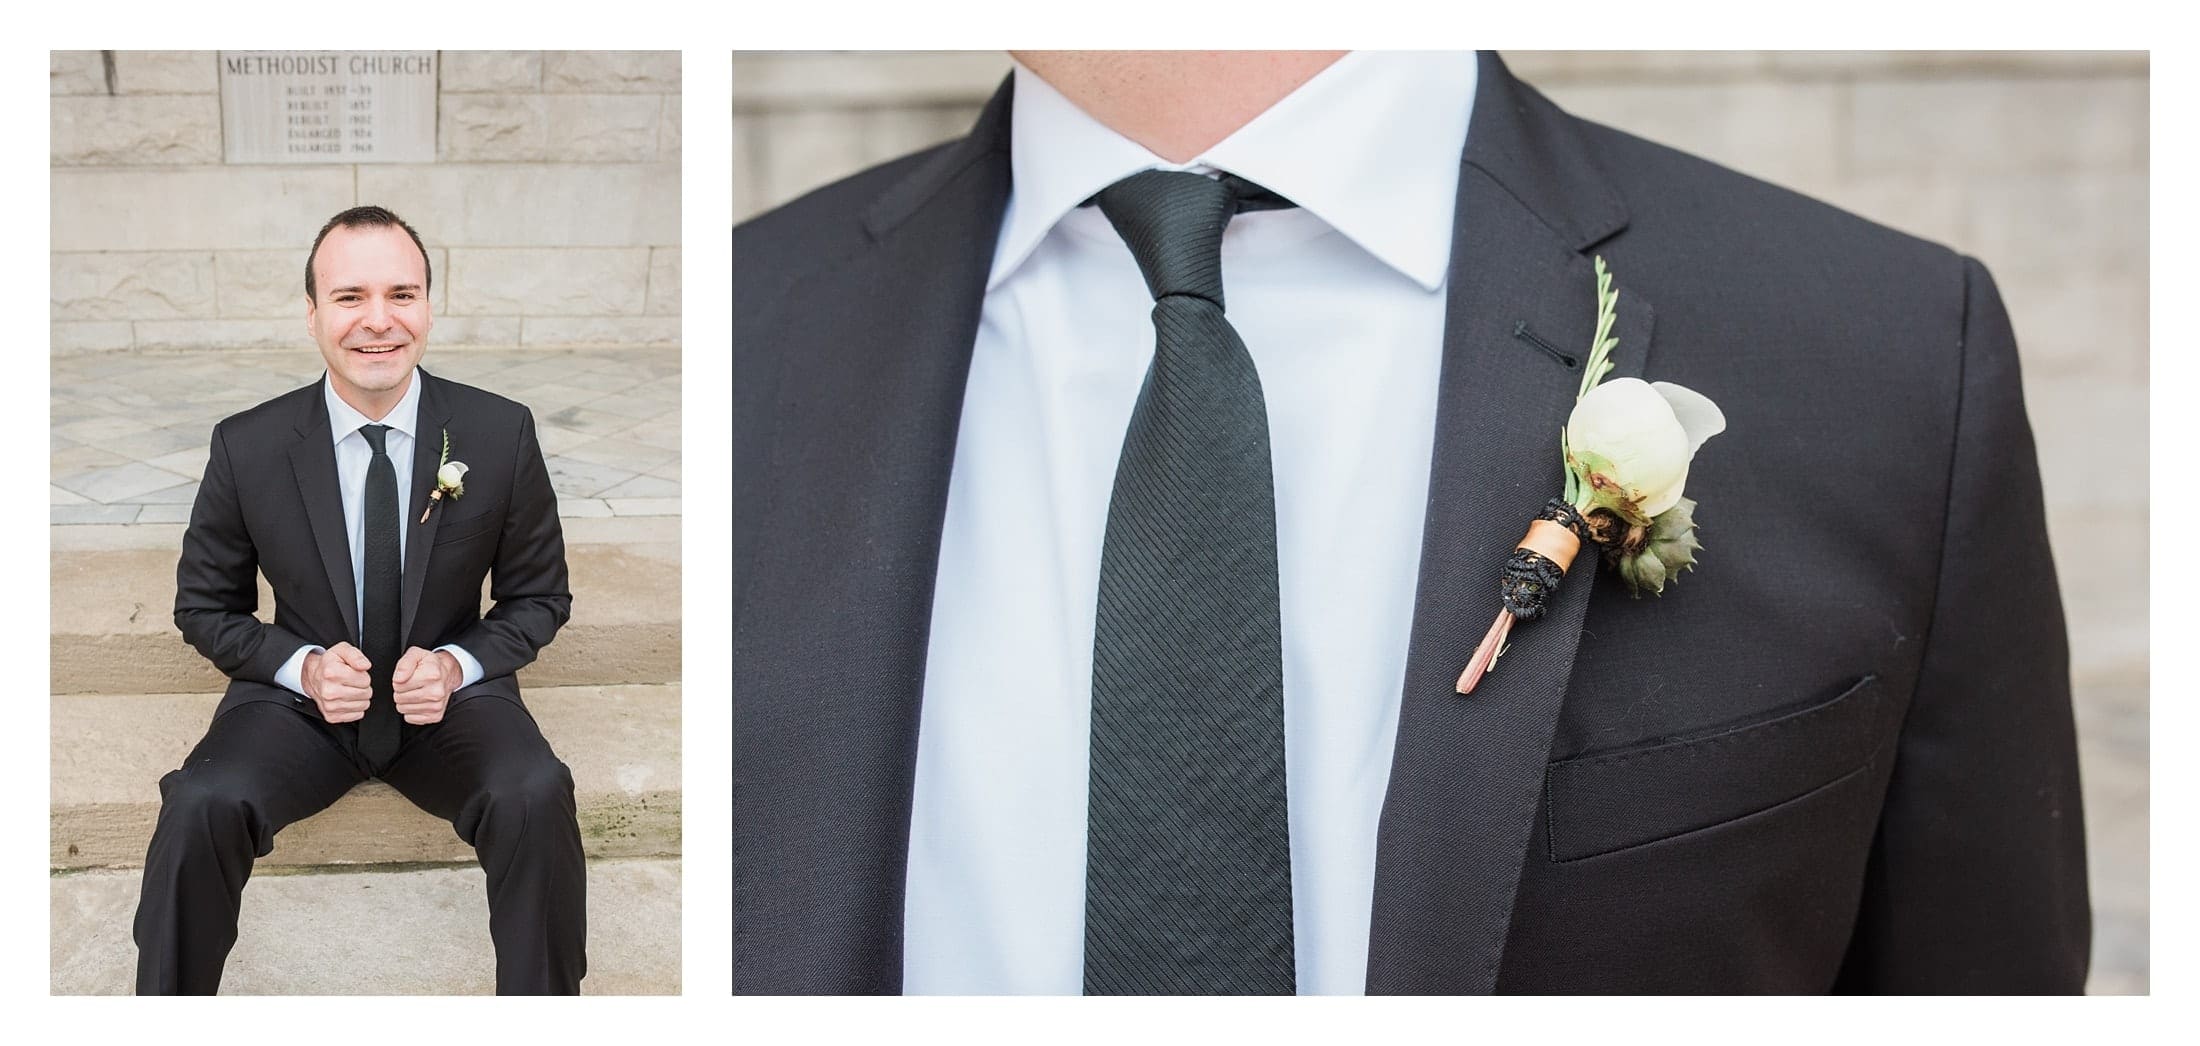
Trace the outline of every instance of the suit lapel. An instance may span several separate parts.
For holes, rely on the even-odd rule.
[[[735,983],[742,992],[896,992],[901,984],[903,899],[918,723],[938,551],[963,396],[988,269],[1008,191],[1008,87],[1001,88],[968,138],[933,155],[885,191],[862,215],[864,242],[854,253],[795,282],[760,328],[780,345],[767,481],[758,488],[772,492],[755,546],[774,553],[754,565],[734,612],[737,727],[744,735],[774,739],[765,751],[743,749],[735,764]]]
[[[341,612],[348,638],[354,643],[360,641],[356,587],[352,568],[350,543],[345,525],[324,386],[316,384],[299,414],[295,426],[300,439],[291,446],[289,457],[307,519],[337,606]]]
[[[1593,338],[1596,297],[1590,250],[1627,221],[1619,198],[1603,184],[1567,116],[1508,74],[1496,56],[1484,53],[1461,173],[1428,511],[1394,763],[1379,829],[1367,986],[1370,993],[1469,994],[1493,991],[1555,724],[1571,672],[1592,587],[1600,574],[1593,553],[1578,561],[1545,618],[1514,629],[1508,650],[1470,698],[1454,693],[1455,679],[1497,611],[1497,571],[1544,501],[1563,492],[1559,438],[1582,375],[1522,340],[1519,325],[1579,359]],[[1613,377],[1641,376],[1650,345],[1651,307],[1625,288],[1620,270]]]
[[[434,490],[449,413],[437,381],[422,369],[416,373],[422,384],[415,430],[408,516],[399,522],[406,530],[401,606],[401,642],[411,646],[411,635],[437,528],[452,506],[448,500],[435,501],[430,512],[429,493]]]

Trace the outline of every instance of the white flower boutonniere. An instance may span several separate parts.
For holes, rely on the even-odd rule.
[[[1677,384],[1624,378],[1594,388],[1577,402],[1565,432],[1568,503],[1589,517],[1590,527],[1633,591],[1661,594],[1666,582],[1694,565],[1693,552],[1701,547],[1693,534],[1693,501],[1681,495],[1690,462],[1705,440],[1725,429],[1724,415],[1709,398]]]
[[[429,496],[428,502],[419,521],[425,523],[436,502],[447,494],[455,499],[464,495],[463,479],[469,468],[464,462],[449,459],[450,441],[447,429],[442,431],[442,446],[436,478],[436,486]]]
[[[1503,652],[1513,623],[1537,619],[1584,542],[1596,545],[1634,593],[1662,594],[1665,585],[1696,564],[1695,503],[1682,495],[1690,463],[1703,442],[1725,429],[1724,415],[1709,398],[1677,384],[1626,378],[1600,384],[1613,366],[1609,356],[1619,341],[1611,332],[1618,297],[1602,257],[1595,258],[1599,315],[1592,348],[1575,404],[1560,439],[1565,478],[1564,497],[1551,499],[1508,559],[1500,577],[1501,610],[1459,678],[1456,690],[1467,695]]]

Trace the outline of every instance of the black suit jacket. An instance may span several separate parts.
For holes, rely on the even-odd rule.
[[[323,384],[317,381],[219,422],[178,563],[175,620],[185,639],[231,679],[216,714],[248,701],[311,704],[274,683],[274,674],[302,644],[360,643],[356,596]],[[453,694],[453,702],[489,694],[520,702],[514,671],[531,662],[569,617],[571,601],[556,502],[528,408],[479,389],[419,372],[421,391],[404,554],[401,624],[404,645],[428,648],[455,642],[482,663],[484,679]],[[438,500],[423,522],[445,432],[449,435],[452,458],[468,464],[463,496]],[[257,620],[256,572],[265,574],[275,599],[273,624]],[[483,578],[492,578],[493,608],[481,613]]]
[[[1485,54],[1461,170],[1429,500],[1395,759],[1379,829],[1367,989],[1372,992],[2064,992],[2084,983],[2090,931],[2065,636],[2011,331],[1993,283],[1978,262],[1683,154],[1566,115]],[[934,573],[964,381],[1009,178],[1006,86],[966,139],[859,174],[734,231],[734,989],[778,993],[897,991],[913,768]],[[1515,336],[1521,322],[1556,346],[1588,346],[1594,323],[1593,254],[1607,258],[1619,285],[1617,375],[1680,382],[1718,401],[1730,424],[1698,457],[1689,480],[1706,551],[1662,598],[1632,598],[1611,571],[1574,572],[1546,618],[1514,631],[1506,658],[1469,699],[1452,686],[1496,607],[1495,572],[1542,502],[1561,490],[1558,440],[1580,372]]]

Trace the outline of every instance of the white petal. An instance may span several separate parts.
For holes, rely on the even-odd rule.
[[[1652,503],[1663,501],[1666,507],[1677,500],[1689,459],[1688,436],[1665,399],[1639,378],[1619,378],[1599,384],[1576,404],[1567,426],[1568,445],[1575,453],[1593,453],[1610,461],[1616,475],[1610,477]]]
[[[1688,451],[1690,459],[1707,439],[1722,432],[1727,425],[1723,413],[1711,399],[1685,387],[1671,382],[1655,382],[1651,387],[1664,398],[1687,435]]]
[[[1684,462],[1678,473],[1673,476],[1669,486],[1661,490],[1647,493],[1641,507],[1643,514],[1650,517],[1656,517],[1676,505],[1682,497],[1688,470],[1688,465]]]
[[[1574,447],[1609,456],[1610,449],[1622,447],[1638,438],[1638,434],[1646,429],[1662,428],[1671,415],[1670,407],[1643,380],[1632,378],[1618,378],[1599,383],[1577,402],[1569,416],[1567,428]]]

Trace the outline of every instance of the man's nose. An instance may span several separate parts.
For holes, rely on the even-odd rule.
[[[393,323],[393,313],[386,300],[378,297],[369,298],[366,311],[361,320],[361,325],[375,331],[387,331]]]

